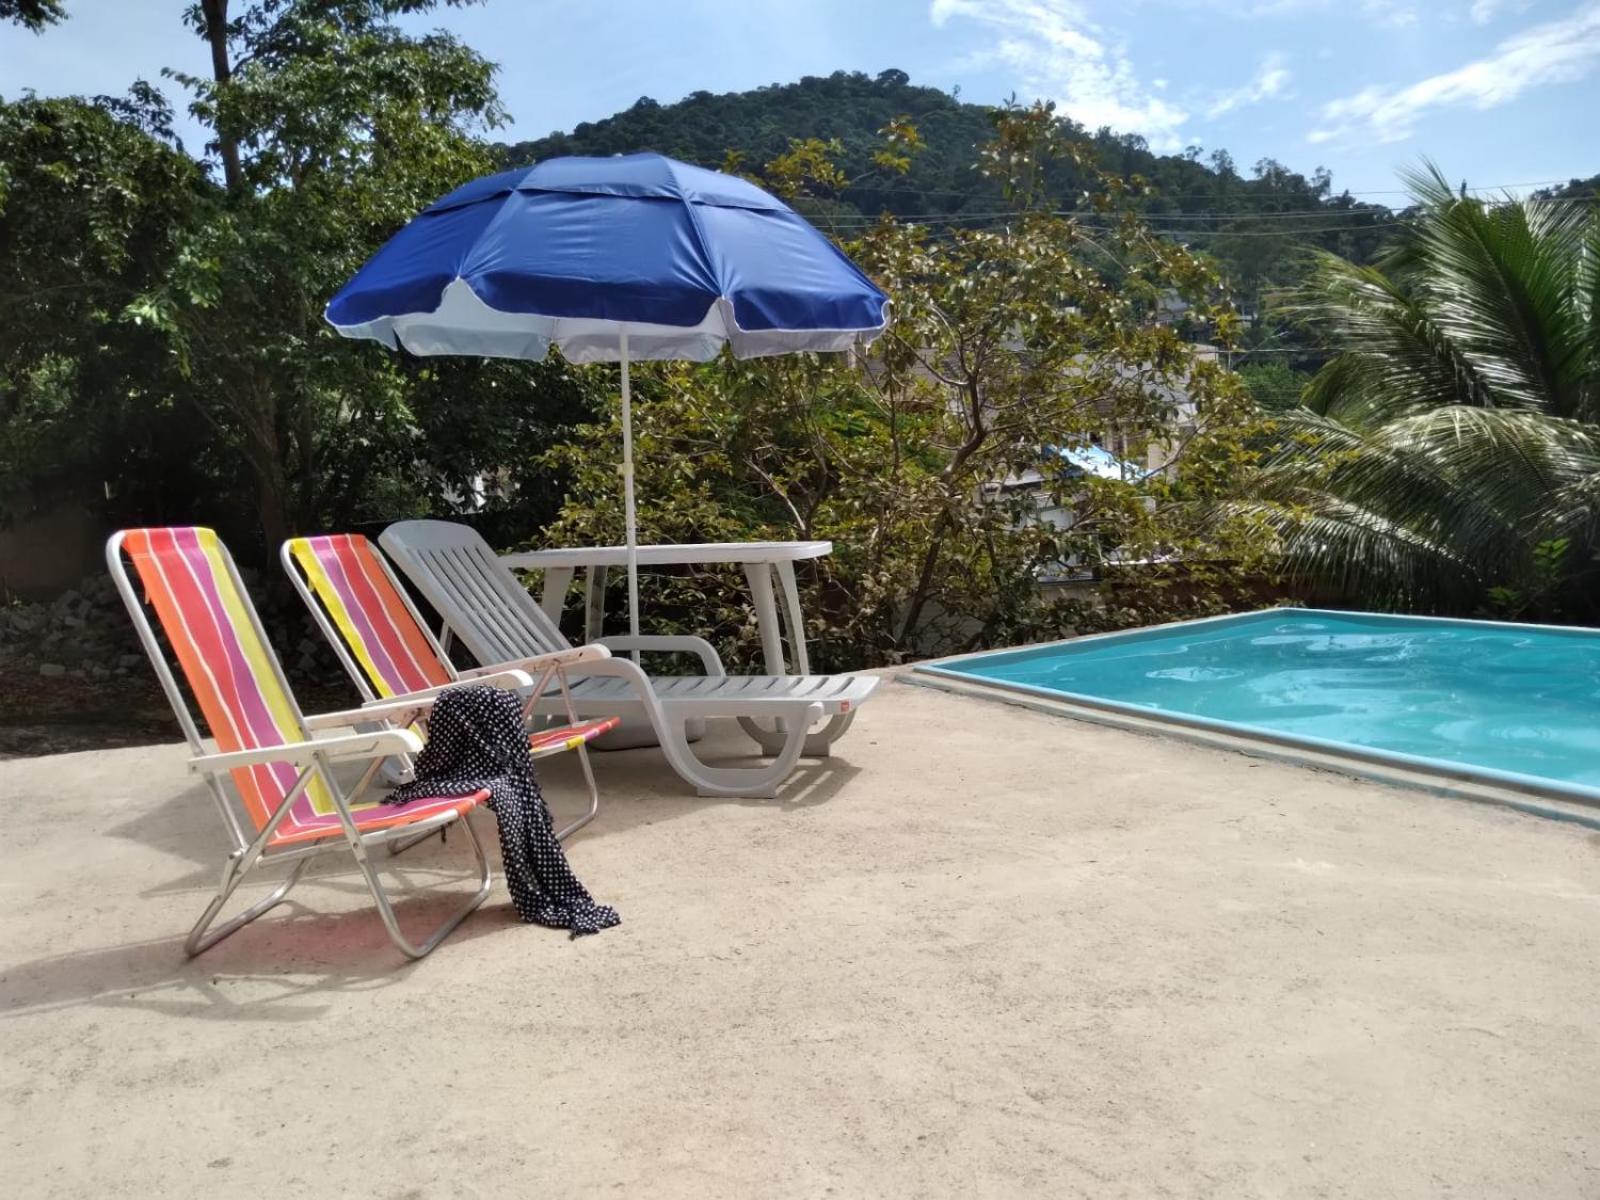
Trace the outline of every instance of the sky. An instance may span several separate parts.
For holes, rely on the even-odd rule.
[[[1516,189],[1600,171],[1600,0],[582,0],[491,0],[482,7],[438,10],[419,23],[451,30],[499,65],[499,89],[514,122],[495,136],[518,141],[605,117],[647,95],[666,104],[696,90],[739,90],[847,69],[875,74],[890,67],[979,103],[1047,98],[1084,125],[1142,134],[1157,151],[1227,149],[1243,170],[1267,156],[1306,173],[1320,165],[1332,170],[1335,188],[1398,203],[1395,168],[1429,157],[1472,187]],[[163,66],[204,73],[205,48],[179,21],[185,0],[66,0],[69,21],[38,36],[0,25],[0,95],[120,92],[138,76],[158,82]],[[205,140],[187,123],[180,131],[195,152]]]

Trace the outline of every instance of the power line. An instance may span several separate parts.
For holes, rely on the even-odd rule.
[[[1405,221],[1387,221],[1355,227],[1347,226],[1333,226],[1317,228],[1297,227],[1291,230],[1278,231],[1270,230],[1182,229],[1163,227],[1152,228],[1152,232],[1170,236],[1234,238],[1245,237],[1272,237],[1279,238],[1303,235],[1361,232],[1368,230],[1403,227],[1410,224]]]
[[[1283,220],[1346,218],[1353,221],[1394,216],[1394,210],[1378,206],[1359,209],[1338,207],[1329,204],[1319,208],[1250,210],[1246,209],[1170,210],[1129,209],[1125,212],[1147,222],[1171,221],[1264,222]],[[863,212],[848,213],[829,218],[836,223],[859,225],[875,224],[887,214],[904,223],[923,223],[1016,218],[1027,214],[1029,210],[1008,209],[976,212],[948,211],[903,214],[886,212],[876,215]],[[1082,218],[1116,216],[1091,209],[1056,209],[1052,210],[1032,210],[1033,215],[1041,214]],[[1549,197],[1538,202],[1542,204],[1590,206],[1600,203],[1600,197]],[[971,197],[971,193],[949,193]]]
[[[1267,230],[1257,229],[1235,230],[1212,228],[1190,229],[1162,226],[1151,227],[1151,232],[1169,236],[1206,237],[1284,237],[1336,233],[1351,233],[1406,226],[1409,222],[1398,220],[1372,222],[1356,226],[1346,225],[1312,227],[1297,225],[1285,230]],[[947,233],[960,232],[961,228],[953,218],[914,221],[907,219],[902,221],[904,225],[940,229]],[[823,227],[851,230],[864,230],[877,222],[854,223],[821,221]],[[983,219],[992,222],[1014,220],[1018,214],[990,215]],[[1080,219],[1087,215],[1065,211],[1048,214],[1055,216]],[[1103,224],[1089,224],[1090,228],[1105,230],[1113,227]],[[972,227],[971,232],[983,232],[982,228]]]
[[[1395,216],[1395,210],[1383,209],[1350,210],[1326,206],[1320,209],[1270,210],[1255,213],[1214,209],[1189,212],[1155,212],[1144,210],[1130,210],[1144,220],[1186,220],[1193,219],[1226,221],[1231,220],[1268,221],[1279,219],[1347,217],[1354,218]],[[1588,205],[1596,203],[1595,199],[1583,197],[1566,197],[1543,200],[1537,203],[1551,205]]]
[[[1351,221],[1338,228],[1357,230],[1391,224],[1396,214],[1389,210],[1345,210],[1329,208],[1271,211],[1257,213],[1219,210],[1180,212],[1152,212],[1141,210],[1106,212],[1092,209],[1002,210],[971,212],[933,212],[917,214],[887,214],[845,213],[829,216],[818,215],[817,219],[837,225],[866,226],[877,224],[886,215],[906,224],[957,223],[996,220],[1014,220],[1030,215],[1046,215],[1084,220],[1114,221],[1129,216],[1145,223],[1187,221],[1271,223],[1281,221],[1294,225],[1314,219]],[[1542,204],[1589,206],[1600,202],[1583,196],[1545,199]]]
[[[1393,223],[1395,214],[1389,212],[1377,213],[1343,214],[1337,210],[1269,215],[1215,213],[1153,214],[1134,211],[1123,213],[1107,213],[1090,210],[1059,209],[973,213],[934,213],[915,215],[886,214],[903,224],[955,224],[1003,220],[1015,220],[1031,215],[1045,215],[1098,223],[1115,222],[1127,217],[1142,223],[1162,225],[1174,222],[1205,221],[1220,223],[1285,224],[1296,229],[1315,219],[1326,221],[1351,217],[1354,222],[1340,225],[1341,229],[1359,230]],[[818,215],[815,219],[819,222],[855,227],[870,227],[884,218],[860,214],[842,214],[835,216]]]
[[[1142,210],[1127,210],[1123,212],[1104,212],[1096,209],[1002,210],[970,212],[934,212],[919,214],[892,214],[900,221],[954,220],[977,220],[1020,217],[1025,215],[1043,213],[1048,215],[1111,219],[1126,215],[1146,220],[1174,220],[1263,221],[1317,217],[1325,220],[1336,217],[1359,219],[1394,217],[1390,210],[1349,211],[1325,208],[1256,213],[1232,212],[1221,210],[1182,212],[1150,212]],[[842,214],[836,219],[845,221],[875,223],[880,217],[863,214]]]
[[[918,186],[908,180],[904,185],[863,183],[848,183],[843,191],[866,190],[886,192],[904,190],[926,195],[972,196],[972,191],[957,189],[937,189]],[[1485,185],[1464,189],[1469,194],[1506,191],[1511,189],[1550,186],[1573,182],[1572,178],[1563,178]],[[1410,189],[1397,188],[1359,191],[1344,190],[1329,196],[1333,200],[1348,196],[1377,195],[1412,195]],[[1244,194],[1238,199],[1271,200],[1273,196],[1257,194]],[[1263,181],[1238,177],[1238,182],[1246,187]]]
[[[1266,210],[1254,213],[1241,211],[1211,210],[1184,212],[1132,210],[1132,214],[1144,220],[1205,220],[1228,221],[1233,220],[1266,221],[1283,219],[1316,218],[1326,219],[1338,216],[1347,216],[1354,219],[1388,217],[1394,215],[1389,209],[1347,210],[1326,207],[1321,209],[1283,210]]]

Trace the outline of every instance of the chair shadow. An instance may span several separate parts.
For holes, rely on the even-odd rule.
[[[319,995],[373,991],[402,983],[451,947],[521,925],[508,900],[497,903],[493,896],[450,935],[430,957],[413,962],[391,943],[373,905],[331,913],[315,911],[292,898],[194,959],[185,956],[182,935],[42,957],[9,966],[0,982],[0,1021],[80,1006],[132,1008],[168,1015],[199,1019],[301,1022],[319,1019],[332,1005],[307,1002]],[[465,888],[407,896],[405,889],[395,888],[396,912],[403,928],[417,934],[441,922],[462,902]],[[273,884],[265,878],[250,894],[229,904],[231,914]]]
[[[0,1020],[86,1005],[136,1009],[194,1019],[302,1022],[319,1019],[332,1005],[314,1003],[318,995],[370,991],[403,983],[453,946],[522,925],[502,890],[498,890],[425,960],[409,961],[392,945],[371,902],[333,912],[321,912],[300,902],[301,888],[367,898],[367,889],[348,854],[336,849],[312,866],[288,901],[196,958],[184,956],[183,935],[50,955],[11,965],[0,979]],[[804,759],[775,799],[701,798],[669,768],[657,749],[642,748],[592,755],[601,798],[599,815],[567,844],[578,847],[582,874],[582,847],[650,825],[705,812],[708,806],[733,805],[782,813],[829,803],[861,770],[843,758]],[[140,894],[147,899],[193,894],[193,920],[215,889],[228,844],[209,809],[214,805],[206,785],[197,783],[105,832],[194,863],[193,868]],[[437,924],[462,902],[464,889],[439,887],[444,878],[459,882],[469,871],[470,854],[459,839],[451,838],[446,862],[433,839],[399,856],[378,855],[403,928],[416,932]],[[572,755],[541,763],[541,776],[557,823],[574,814],[584,793],[581,772]],[[265,869],[232,899],[222,919],[257,899],[281,877],[280,869]],[[491,814],[473,813],[497,876],[500,871]],[[761,756],[718,754],[716,765],[754,765]],[[717,743],[717,749],[744,748],[730,740]]]
[[[835,799],[862,769],[843,757],[803,758],[773,798],[702,797],[672,770],[657,747],[590,753],[600,794],[600,814],[575,837],[586,841],[730,804],[782,812],[823,805]],[[181,893],[209,894],[214,888],[223,859],[230,847],[214,813],[214,798],[205,783],[195,782],[161,803],[105,832],[193,862],[194,870],[142,893],[146,898]],[[564,754],[539,763],[540,780],[557,827],[581,811],[585,788],[576,755]],[[755,767],[766,761],[743,734],[730,729],[705,740],[694,748],[703,754],[709,744],[708,766]],[[324,885],[365,893],[358,876],[344,885],[325,880]],[[186,752],[183,747],[173,747],[175,760]],[[340,781],[352,785],[356,773]]]

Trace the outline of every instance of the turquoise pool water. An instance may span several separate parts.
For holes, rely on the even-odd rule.
[[[1600,799],[1600,631],[1285,609],[933,663],[922,670],[1144,713],[1157,713],[1229,732],[1258,732],[1324,749],[1344,749],[1410,764],[1465,770],[1502,782],[1531,782]]]

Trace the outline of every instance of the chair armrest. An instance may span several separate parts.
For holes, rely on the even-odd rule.
[[[369,733],[303,741],[195,757],[189,763],[190,770],[196,772],[213,772],[268,763],[285,762],[301,767],[308,766],[319,756],[330,759],[371,758],[420,753],[422,742],[417,735],[407,730],[390,729]]]
[[[459,685],[455,682],[413,692],[366,702],[360,708],[306,716],[302,722],[308,730],[345,727],[391,719],[400,719],[416,712],[430,708],[442,692]],[[501,669],[473,682],[507,691],[516,691],[532,686],[533,680],[526,672]]]
[[[484,681],[484,677],[495,672],[516,671],[536,676],[554,667],[566,667],[605,660],[611,658],[611,652],[605,645],[597,643],[520,659],[490,667],[477,668],[460,672],[460,680]]]
[[[699,658],[706,674],[710,676],[724,676],[726,672],[715,648],[705,639],[687,635],[652,635],[624,636],[602,638],[600,644],[612,651],[636,651],[692,654]]]

